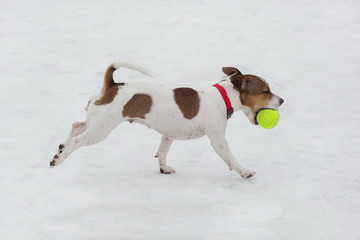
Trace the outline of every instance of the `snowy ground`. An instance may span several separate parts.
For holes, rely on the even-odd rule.
[[[0,0],[0,109],[0,239],[46,240],[51,239],[193,239],[200,240],[255,239],[360,240],[360,165],[359,161],[360,45],[360,2],[356,0],[256,1],[167,1],[163,0],[145,1],[17,1]],[[175,142],[168,157],[169,163],[178,172],[173,175],[161,175],[154,157],[161,137],[156,132],[139,125],[122,124],[103,142],[95,146],[80,149],[58,168],[49,170],[49,162],[66,136],[73,121],[85,119],[83,108],[90,97],[101,89],[104,69],[115,60],[130,60],[141,63],[154,71],[158,78],[151,80],[130,71],[122,71],[115,76],[118,81],[149,81],[182,86],[197,86],[214,84],[222,77],[221,66],[236,66],[244,73],[251,73],[264,77],[271,85],[274,92],[284,98],[279,126],[271,131],[252,126],[241,112],[236,113],[229,122],[228,139],[233,152],[243,165],[258,172],[253,179],[244,179],[229,170],[211,148],[207,139]]]

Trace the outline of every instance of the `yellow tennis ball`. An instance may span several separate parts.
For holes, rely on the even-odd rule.
[[[263,109],[259,111],[258,112],[256,115],[256,119],[258,124],[262,127],[266,129],[270,129],[275,127],[278,123],[280,119],[280,115],[278,111],[279,110],[269,109]]]

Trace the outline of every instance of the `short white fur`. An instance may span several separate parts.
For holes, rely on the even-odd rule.
[[[227,124],[226,111],[225,103],[217,89],[211,86],[200,89],[196,89],[200,99],[200,107],[196,116],[191,119],[186,119],[174,100],[174,96],[173,89],[167,86],[150,83],[126,83],[118,92],[113,101],[107,104],[101,105],[95,105],[94,102],[102,95],[99,93],[91,98],[87,107],[88,111],[86,122],[78,122],[74,123],[68,137],[64,143],[60,145],[58,152],[52,160],[50,165],[53,167],[59,165],[73,152],[81,147],[95,144],[104,140],[114,128],[124,121],[136,122],[147,126],[157,131],[163,136],[156,156],[159,160],[160,170],[163,173],[175,173],[174,169],[166,164],[166,158],[173,140],[183,140],[199,138],[205,135],[210,139],[211,145],[228,166],[230,170],[234,170],[243,177],[251,177],[256,173],[240,165],[230,150],[225,136]],[[124,105],[135,95],[139,93],[149,95],[152,100],[151,111],[145,115],[145,119],[137,118],[123,117],[122,113]],[[239,92],[234,89],[229,77],[219,83],[219,84],[224,87],[235,111],[242,110],[254,125],[254,118],[253,114],[249,108],[241,104],[240,99]],[[114,68],[124,67],[138,71],[146,75],[151,76],[151,72],[145,68],[133,63],[118,62],[113,64]],[[276,100],[270,102],[268,107],[277,108],[276,104]]]

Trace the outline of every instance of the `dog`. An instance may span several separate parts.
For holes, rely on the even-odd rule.
[[[231,67],[221,68],[226,76],[217,84],[199,89],[195,89],[187,87],[173,88],[161,84],[147,83],[115,83],[113,76],[114,71],[122,67],[135,70],[150,77],[149,71],[135,64],[121,62],[111,64],[106,71],[102,91],[90,99],[87,106],[87,120],[83,122],[77,122],[73,123],[71,131],[65,142],[60,145],[57,153],[50,162],[50,168],[59,165],[73,152],[83,146],[93,145],[104,140],[114,128],[124,121],[139,123],[151,128],[160,133],[162,137],[158,151],[155,157],[159,159],[160,172],[164,174],[176,173],[174,169],[166,163],[166,158],[173,140],[186,140],[199,138],[206,135],[210,140],[212,147],[228,166],[230,170],[234,170],[243,177],[248,178],[253,176],[255,172],[240,165],[230,150],[225,135],[228,119],[234,111],[242,110],[252,124],[257,125],[256,116],[258,111],[265,108],[277,109],[285,101],[270,91],[269,84],[262,78],[254,75],[242,74],[237,68]]]

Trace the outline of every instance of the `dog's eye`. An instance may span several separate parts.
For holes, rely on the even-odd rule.
[[[271,92],[269,91],[263,91],[264,94],[269,94]]]

